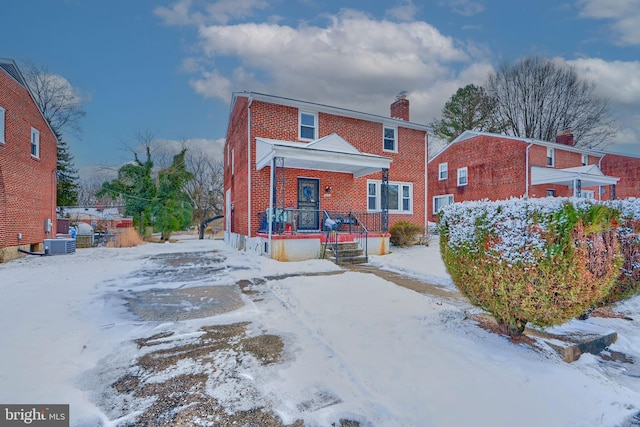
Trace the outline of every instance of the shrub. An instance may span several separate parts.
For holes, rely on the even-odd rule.
[[[615,232],[618,211],[602,204],[580,199],[547,198],[543,199],[514,199],[496,202],[468,202],[449,205],[442,209],[439,218],[440,243],[443,261],[457,288],[475,305],[489,312],[495,317],[503,332],[511,336],[521,336],[527,322],[543,327],[563,323],[583,313],[607,295],[619,273],[622,260]]]
[[[618,277],[610,292],[598,305],[608,305],[629,298],[634,295],[640,293],[640,199],[636,198],[629,198],[627,199],[620,199],[608,202],[607,205],[619,211],[621,219],[620,224],[616,231],[617,236],[620,242],[621,250],[624,260]]]
[[[390,242],[396,246],[411,246],[415,244],[418,239],[418,235],[423,232],[423,228],[417,225],[410,223],[406,221],[399,221],[390,227]]]
[[[136,246],[144,242],[138,233],[134,228],[126,228],[116,234],[115,239],[108,242],[108,247],[123,248]]]

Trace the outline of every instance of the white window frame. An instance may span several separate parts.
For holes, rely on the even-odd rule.
[[[383,151],[390,152],[398,152],[398,144],[397,129],[396,127],[388,126],[383,126]],[[386,135],[386,131],[389,130],[393,131],[393,147],[392,149],[386,148],[386,141],[391,139],[389,139]]]
[[[444,194],[446,195],[434,196],[432,199],[432,206],[433,214],[437,214],[442,207],[447,205],[450,204],[454,203],[454,198],[453,194]],[[447,203],[440,205],[437,202],[437,200],[441,200],[446,198]]]
[[[235,149],[232,149],[231,152],[231,174],[234,175],[235,171]]]
[[[547,153],[546,162],[546,166],[553,167],[555,166],[555,149],[551,147],[547,147]]]
[[[554,189],[547,189],[546,192],[546,197],[556,197],[556,190]]]
[[[318,131],[318,114],[313,112],[299,110],[298,120],[299,140],[312,141],[317,139]],[[303,115],[312,116],[314,120],[314,123],[312,127],[308,125],[303,125],[302,121]],[[313,128],[313,138],[303,137],[302,132],[303,126],[306,128]]]
[[[595,198],[595,191],[591,190],[581,190],[581,194],[580,197],[586,199],[590,200],[594,200]]]
[[[457,171],[457,185],[460,186],[464,186],[468,185],[468,167],[464,167],[462,168],[458,168]],[[464,177],[464,183],[462,179],[463,179]]]
[[[389,187],[397,187],[398,191],[398,208],[396,209],[389,208],[389,214],[413,214],[414,197],[413,194],[413,183],[407,182],[388,182]],[[377,212],[381,211],[381,188],[382,182],[374,180],[367,180],[367,212]],[[405,199],[408,203],[408,211],[403,208]],[[370,202],[375,199],[375,208],[371,208]],[[405,196],[403,190],[406,188],[408,192],[408,196]],[[375,195],[370,192],[371,188],[375,188]]]
[[[0,107],[0,144],[4,144],[6,142],[5,135],[5,128],[6,128],[5,124],[6,110],[2,107]]]
[[[582,166],[587,166],[589,164],[588,161],[588,154],[582,154],[582,158],[581,160]]]
[[[448,177],[448,163],[444,162],[446,163],[440,163],[438,166],[438,180],[446,180]]]
[[[40,158],[40,133],[37,129],[33,128],[31,128],[31,156],[35,158]]]

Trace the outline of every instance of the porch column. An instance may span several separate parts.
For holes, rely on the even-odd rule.
[[[580,197],[582,196],[581,189],[582,184],[581,183],[581,179],[578,179],[574,181],[575,183],[574,196],[576,197]]]
[[[388,214],[389,216],[388,197],[389,186],[388,175],[388,168],[383,168],[382,171],[381,194],[381,227],[383,232],[388,231]]]
[[[616,198],[616,184],[612,184],[611,187],[611,200],[615,200]]]

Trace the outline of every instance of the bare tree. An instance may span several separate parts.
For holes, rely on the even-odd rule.
[[[46,67],[42,66],[38,66],[32,63],[27,63],[24,72],[24,76],[37,104],[54,132],[58,137],[68,132],[76,134],[80,134],[80,120],[87,114],[82,108],[82,99],[67,80],[61,76],[50,73]]]
[[[488,80],[488,94],[497,101],[497,121],[505,125],[505,133],[514,136],[539,139],[545,141],[554,141],[557,134],[570,129],[574,135],[576,146],[591,147],[606,145],[617,132],[607,101],[594,95],[595,83],[580,79],[573,67],[562,65],[549,59],[534,57],[528,57],[512,65],[505,63]]]
[[[67,132],[79,135],[80,131],[80,120],[87,114],[82,108],[82,99],[67,80],[61,76],[49,72],[46,67],[36,65],[32,63],[27,63],[24,74],[28,86],[34,97],[35,101],[57,138],[57,205],[62,206],[68,206],[76,204],[78,200],[78,174],[73,162],[73,156],[70,152],[64,137]]]
[[[203,239],[206,226],[214,217],[222,214],[223,210],[224,197],[223,166],[221,161],[213,159],[210,155],[202,151],[187,152],[186,162],[188,170],[193,174],[193,178],[187,185],[186,190],[195,206],[193,211],[194,221],[199,227],[199,238]]]

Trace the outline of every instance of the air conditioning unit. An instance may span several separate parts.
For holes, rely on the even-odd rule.
[[[70,254],[75,252],[76,248],[76,243],[75,239],[67,238],[61,238],[57,239],[44,239],[44,248],[45,254],[50,255],[57,255]]]

